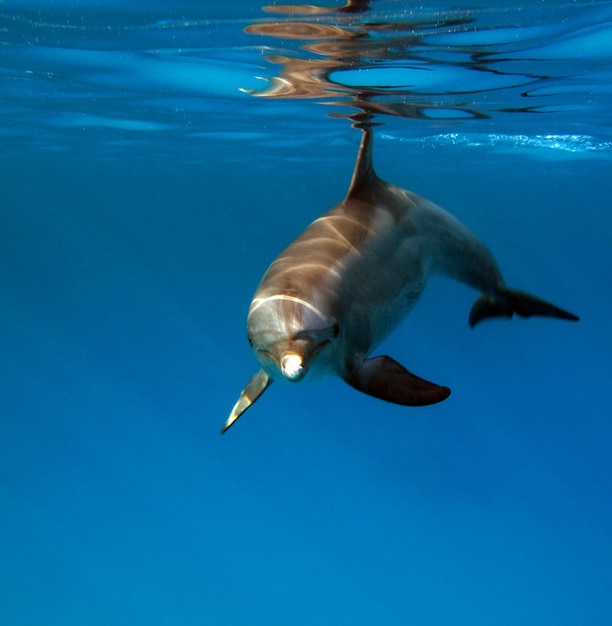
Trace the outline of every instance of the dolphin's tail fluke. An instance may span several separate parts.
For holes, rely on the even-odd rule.
[[[515,314],[524,317],[539,316],[557,318],[572,321],[579,321],[578,317],[550,303],[526,293],[502,287],[493,295],[484,294],[475,302],[470,312],[469,319],[470,326],[473,327],[481,321],[488,318],[501,317],[511,318]]]

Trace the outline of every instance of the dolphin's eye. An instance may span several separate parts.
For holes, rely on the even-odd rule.
[[[338,323],[335,323],[333,326],[332,333],[333,331],[333,337],[336,338],[338,337],[340,331],[340,327]]]

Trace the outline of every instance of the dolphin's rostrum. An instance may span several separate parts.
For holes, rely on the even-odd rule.
[[[345,199],[313,223],[285,249],[270,266],[258,286],[248,313],[248,340],[262,368],[248,382],[222,429],[223,434],[276,378],[297,382],[325,374],[336,374],[358,390],[381,399],[402,405],[419,406],[440,402],[449,396],[451,390],[416,377],[389,356],[367,357],[371,352],[409,312],[419,300],[429,273],[441,273],[469,285],[482,293],[471,309],[469,320],[471,327],[488,317],[543,316],[576,321],[576,316],[538,298],[506,287],[493,256],[482,242],[451,214],[416,194],[383,181],[374,172],[372,160],[373,130],[365,126],[351,185]]]

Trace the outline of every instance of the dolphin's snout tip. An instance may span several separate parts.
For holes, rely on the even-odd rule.
[[[280,363],[283,376],[290,382],[299,382],[304,377],[305,371],[302,361],[302,356],[291,353],[283,356]]]

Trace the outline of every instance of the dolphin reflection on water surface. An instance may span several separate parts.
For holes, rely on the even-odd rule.
[[[361,392],[399,405],[420,406],[433,404],[448,398],[450,390],[414,375],[389,356],[367,356],[404,318],[420,298],[429,274],[438,273],[451,277],[481,292],[470,312],[469,322],[472,327],[483,319],[495,317],[542,316],[577,321],[578,317],[541,299],[506,287],[492,254],[472,232],[448,212],[419,195],[381,180],[374,171],[372,160],[373,130],[364,125],[361,144],[350,187],[346,198],[313,223],[287,247],[269,267],[257,288],[248,313],[248,340],[262,368],[248,382],[222,429],[222,434],[256,401],[275,379],[299,382],[327,374],[336,375]]]

